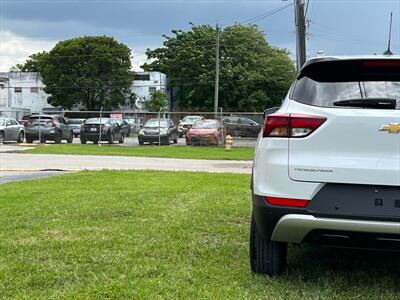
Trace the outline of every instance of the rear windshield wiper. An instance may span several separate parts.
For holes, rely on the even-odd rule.
[[[341,100],[333,102],[334,107],[335,106],[357,107],[367,108],[386,109],[395,109],[397,100],[393,98],[358,98],[360,99],[342,100]]]

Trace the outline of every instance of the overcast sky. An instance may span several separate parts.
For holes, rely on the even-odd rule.
[[[11,65],[23,62],[30,54],[44,50],[50,50],[57,41],[82,35],[109,35],[126,44],[133,50],[133,63],[136,70],[145,60],[144,50],[161,46],[163,39],[161,35],[170,33],[171,29],[190,28],[189,21],[198,24],[215,24],[217,20],[222,26],[244,21],[286,5],[292,1],[266,0],[122,0],[0,0],[0,71],[8,71]],[[309,0],[307,17],[309,21],[307,48],[309,57],[314,55],[318,49],[328,54],[367,54],[382,53],[387,46],[390,11],[394,14],[392,38],[392,52],[400,54],[400,0]],[[294,54],[295,48],[294,21],[294,10],[291,6],[275,14],[256,22],[265,33],[268,41],[271,45],[290,49]]]

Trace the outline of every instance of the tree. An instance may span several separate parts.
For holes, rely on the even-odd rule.
[[[50,52],[34,54],[18,69],[30,71],[39,71],[45,86],[44,91],[49,94],[48,102],[56,107],[71,108],[75,105],[82,105],[85,110],[98,110],[102,107],[106,110],[111,110],[134,98],[131,89],[133,78],[130,59],[131,51],[126,45],[119,43],[111,37],[101,36],[86,36],[58,42]]]
[[[164,92],[159,90],[154,92],[153,92],[150,99],[144,102],[144,108],[151,112],[158,112],[161,108],[164,109],[167,107],[167,94]]]
[[[220,52],[220,99],[219,104],[223,109],[232,111],[239,110],[254,110],[261,111],[270,106],[279,105],[285,96],[290,85],[295,76],[295,68],[290,58],[287,50],[269,46],[262,31],[255,25],[248,26],[239,24],[235,24],[224,29],[220,34],[221,47]],[[190,31],[172,30],[173,37],[165,36],[164,47],[152,50],[148,49],[146,53],[149,59],[154,59],[151,63],[142,65],[145,70],[163,72],[167,74],[169,86],[174,89],[175,102],[178,101],[181,109],[192,110],[213,110],[215,63],[215,53],[216,31],[211,25],[192,25]]]

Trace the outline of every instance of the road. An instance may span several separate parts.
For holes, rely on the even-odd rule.
[[[0,184],[2,184],[14,181],[28,180],[32,179],[43,178],[64,174],[66,172],[50,171],[25,171],[21,172],[17,171],[0,171]]]

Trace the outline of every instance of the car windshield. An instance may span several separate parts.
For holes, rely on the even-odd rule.
[[[168,126],[168,122],[167,120],[151,119],[146,122],[145,127],[157,127],[166,128],[170,126]]]
[[[133,119],[123,119],[129,124],[134,124],[135,122],[135,120]]]
[[[200,129],[212,129],[217,128],[220,126],[220,122],[217,120],[198,120],[198,121],[194,123],[193,128]]]
[[[5,119],[1,119],[0,117],[0,126],[4,126],[5,124]]]
[[[69,119],[68,122],[70,124],[81,124],[81,120],[79,119]]]
[[[201,117],[197,116],[189,116],[185,117],[182,121],[188,123],[193,123],[199,119]]]
[[[50,116],[32,116],[28,119],[33,120],[39,120],[37,119],[44,120],[50,120],[54,119]]]
[[[86,120],[85,124],[99,124],[100,122],[100,118],[91,118]],[[109,118],[101,118],[101,124],[108,124],[109,122]]]
[[[369,102],[375,102],[379,99],[395,99],[397,102],[396,108],[400,110],[400,73],[399,69],[400,61],[360,60],[361,61],[327,62],[316,63],[305,68],[300,74],[295,84],[292,95],[292,99],[306,104],[324,107],[338,107],[337,103],[346,100],[353,100],[362,101],[367,108]],[[352,101],[349,105],[340,105],[343,106],[351,106],[356,101]]]

